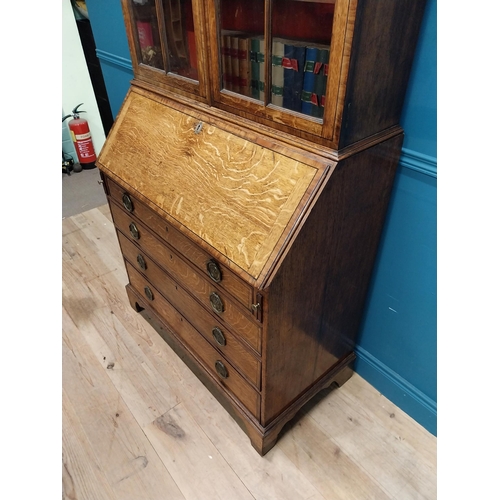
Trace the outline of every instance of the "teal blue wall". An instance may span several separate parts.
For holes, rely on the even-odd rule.
[[[130,86],[130,82],[133,77],[133,73],[120,0],[86,0],[86,4],[96,45],[96,52],[100,62],[107,90],[112,113],[115,118],[119,111],[125,96]]]
[[[437,27],[436,0],[429,0],[423,23],[401,121],[406,134],[391,201],[369,293],[357,348],[356,371],[382,393],[430,431],[436,434],[436,316],[436,198],[437,162],[436,33]],[[89,15],[113,113],[116,116],[133,77],[120,0],[87,0]]]
[[[405,131],[406,135],[403,147],[415,152],[433,157],[434,163],[433,167],[435,173],[437,149],[437,11],[437,0],[429,0],[424,17],[414,61],[401,118],[401,123]]]
[[[437,173],[437,52],[437,25],[436,0],[429,0],[427,5],[401,120],[405,133],[403,152],[397,174],[369,294],[357,348],[356,371],[387,397],[431,432],[436,435],[437,416],[437,263],[436,259],[437,233],[436,193]]]

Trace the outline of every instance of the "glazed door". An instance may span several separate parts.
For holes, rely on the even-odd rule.
[[[202,3],[198,0],[122,0],[130,43],[135,77],[166,89],[171,89],[202,97],[207,96],[206,81],[204,28]]]
[[[210,51],[212,78],[212,90],[215,104],[232,112],[296,133],[304,132],[326,138],[332,137],[341,76],[346,77],[344,50],[346,40],[349,9],[353,10],[355,2],[348,0],[209,0],[207,12],[210,23]]]

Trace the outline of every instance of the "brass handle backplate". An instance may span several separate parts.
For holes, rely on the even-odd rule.
[[[223,363],[219,360],[217,360],[215,364],[215,367],[217,372],[220,377],[225,379],[228,377],[228,373],[227,369]]]
[[[219,266],[214,260],[209,260],[206,265],[208,273],[212,280],[218,283],[222,280],[222,274],[221,270]]]
[[[138,229],[135,223],[131,222],[129,225],[129,228],[131,236],[136,240],[137,240],[140,238],[140,234]]]
[[[214,327],[212,330],[212,334],[217,344],[221,346],[225,346],[226,344],[226,339],[224,334],[219,327]]]
[[[122,197],[122,202],[125,208],[128,212],[133,212],[134,208],[134,206],[132,201],[130,197],[127,193],[124,193]]]
[[[219,314],[224,312],[224,304],[221,298],[217,293],[213,292],[212,292],[209,297],[211,306],[214,311]]]
[[[138,254],[137,259],[137,261],[141,269],[145,270],[147,269],[147,265],[144,258],[141,254]]]
[[[154,296],[152,291],[147,285],[144,289],[145,294],[147,298],[151,301],[154,299]]]

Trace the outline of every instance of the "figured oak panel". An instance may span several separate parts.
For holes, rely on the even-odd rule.
[[[100,163],[146,197],[253,277],[258,277],[271,253],[300,204],[317,172],[315,168],[255,144],[204,122],[199,131],[194,130],[200,122],[194,117],[131,92],[123,109],[119,127],[115,127],[100,158]]]

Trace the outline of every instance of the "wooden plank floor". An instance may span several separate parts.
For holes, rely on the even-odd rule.
[[[63,415],[62,464],[63,498],[75,500],[252,499],[318,499],[436,499],[436,438],[396,407],[356,374],[340,389],[328,389],[313,400],[286,427],[276,446],[264,458],[257,455],[245,434],[147,322],[131,308],[124,289],[127,279],[108,207],[104,206],[63,220],[63,311]]]

